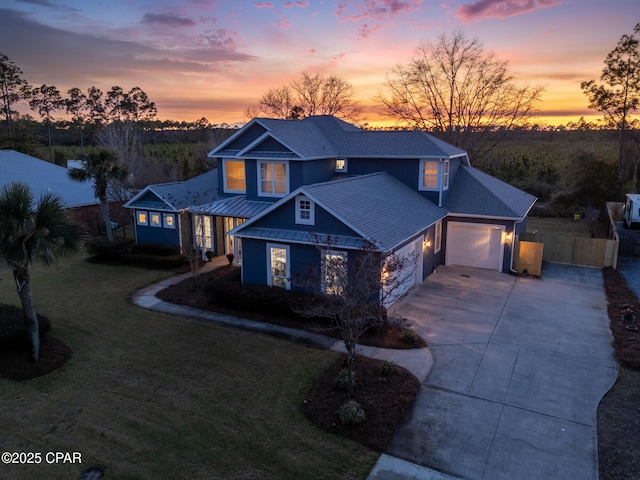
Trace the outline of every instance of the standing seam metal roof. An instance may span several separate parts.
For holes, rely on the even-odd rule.
[[[302,120],[289,120],[258,118],[253,120],[264,128],[276,139],[308,158],[339,157],[343,156],[378,157],[442,158],[465,155],[465,151],[420,131],[372,131],[361,129],[330,115],[306,117]],[[226,143],[209,153],[209,156],[238,156],[239,150],[225,149]],[[243,157],[265,156],[264,152],[256,154],[251,149],[241,156]],[[242,129],[231,138],[243,135]]]

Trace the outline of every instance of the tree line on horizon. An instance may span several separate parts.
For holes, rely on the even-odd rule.
[[[508,63],[485,51],[481,42],[458,31],[421,45],[408,65],[398,65],[389,73],[381,91],[374,100],[377,107],[396,123],[391,129],[415,129],[425,131],[468,152],[475,163],[496,171],[495,153],[500,143],[533,132],[576,130],[614,132],[618,138],[615,196],[619,198],[627,184],[636,192],[638,172],[638,120],[635,116],[640,105],[640,55],[636,36],[640,31],[639,23],[631,35],[623,35],[614,50],[607,56],[599,83],[594,80],[583,81],[580,86],[589,101],[589,108],[602,114],[602,123],[587,122],[583,118],[559,127],[543,127],[531,122],[546,87],[539,85],[519,85],[509,70]],[[0,146],[22,147],[38,138],[48,144],[50,161],[56,161],[53,145],[54,135],[68,145],[78,144],[82,154],[85,144],[111,150],[132,172],[150,165],[143,160],[142,144],[194,142],[201,145],[198,154],[206,170],[206,150],[218,144],[236,130],[227,124],[213,125],[204,117],[192,122],[158,121],[156,105],[140,87],[126,91],[117,85],[105,92],[92,85],[85,92],[78,88],[69,89],[64,99],[55,86],[32,87],[22,77],[22,70],[0,53],[0,83],[5,129],[1,129]],[[281,87],[270,89],[244,111],[246,120],[258,116],[288,119],[302,119],[311,115],[333,115],[369,129],[362,105],[356,101],[353,86],[336,75],[323,75],[303,72],[300,77]],[[18,115],[12,107],[19,101],[25,101],[42,118],[40,123],[29,115]],[[183,177],[198,173],[199,168],[182,168]],[[65,110],[70,120],[61,120],[54,115]]]

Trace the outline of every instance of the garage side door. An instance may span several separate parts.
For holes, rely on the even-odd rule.
[[[459,265],[498,270],[502,270],[503,246],[501,237],[505,227],[470,223],[448,222],[446,249],[446,263],[452,265]]]
[[[400,271],[391,275],[388,280],[390,285],[392,286],[391,290],[383,287],[382,296],[383,294],[383,305],[388,308],[401,298],[409,289],[415,285],[417,281],[421,283],[422,269],[422,243],[423,239],[419,238],[414,242],[409,244],[395,252],[398,258],[407,260],[407,265]]]

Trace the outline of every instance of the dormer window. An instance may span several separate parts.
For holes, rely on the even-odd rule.
[[[347,171],[347,160],[345,159],[336,159],[335,164],[335,172],[346,173]]]
[[[449,183],[449,159],[441,160],[422,160],[420,163],[420,171],[419,190],[426,191],[436,191],[448,189]]]
[[[314,225],[315,221],[315,203],[305,196],[300,195],[295,198],[295,220],[296,224],[310,225]]]

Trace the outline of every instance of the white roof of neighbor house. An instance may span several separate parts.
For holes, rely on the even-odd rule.
[[[0,150],[0,188],[13,182],[26,183],[30,188],[36,201],[42,194],[53,193],[60,197],[63,203],[67,208],[98,204],[100,202],[95,198],[92,181],[77,182],[70,179],[66,168],[54,164],[13,150]]]

